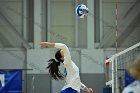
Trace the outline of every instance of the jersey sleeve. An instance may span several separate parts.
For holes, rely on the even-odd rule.
[[[64,54],[64,59],[65,63],[63,64],[69,64],[71,61],[71,57],[70,52],[68,48],[65,44],[59,43],[55,43],[55,47],[60,49],[63,50]]]

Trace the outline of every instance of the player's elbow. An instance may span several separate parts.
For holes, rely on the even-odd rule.
[[[63,50],[67,49],[67,46],[64,44],[61,45],[61,46]]]

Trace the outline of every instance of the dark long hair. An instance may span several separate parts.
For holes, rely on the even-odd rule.
[[[55,57],[57,60],[57,61],[54,59],[51,59],[48,61],[49,63],[47,67],[48,70],[49,68],[49,73],[52,78],[56,80],[60,80],[59,79],[63,80],[64,79],[64,75],[60,72],[59,67],[60,66],[60,62],[63,62],[63,60],[59,59],[62,57],[60,51],[62,50],[58,50],[55,55]]]

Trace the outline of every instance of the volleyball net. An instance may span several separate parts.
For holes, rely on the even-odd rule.
[[[108,66],[109,77],[108,75],[109,79],[110,80],[106,82],[106,86],[111,86],[112,88],[112,93],[121,93],[125,85],[125,74],[126,70],[128,67],[129,66],[133,63],[137,56],[140,55],[140,42],[126,49],[125,50],[115,54],[116,55],[112,55],[106,62],[106,64],[110,64]]]

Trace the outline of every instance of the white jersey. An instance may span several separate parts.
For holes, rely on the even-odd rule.
[[[79,93],[80,91],[80,87],[82,90],[84,86],[85,88],[85,85],[81,83],[79,73],[79,69],[76,65],[71,59],[71,57],[68,47],[64,44],[59,43],[55,43],[55,47],[63,50],[64,54],[64,60],[63,64],[64,62],[64,67],[65,67],[67,72],[66,79],[66,83],[64,87],[61,89],[64,90],[67,88],[71,87],[73,89],[78,91]]]
[[[123,91],[123,93],[140,93],[140,81],[135,81],[133,82],[129,85],[126,87],[125,88]]]

